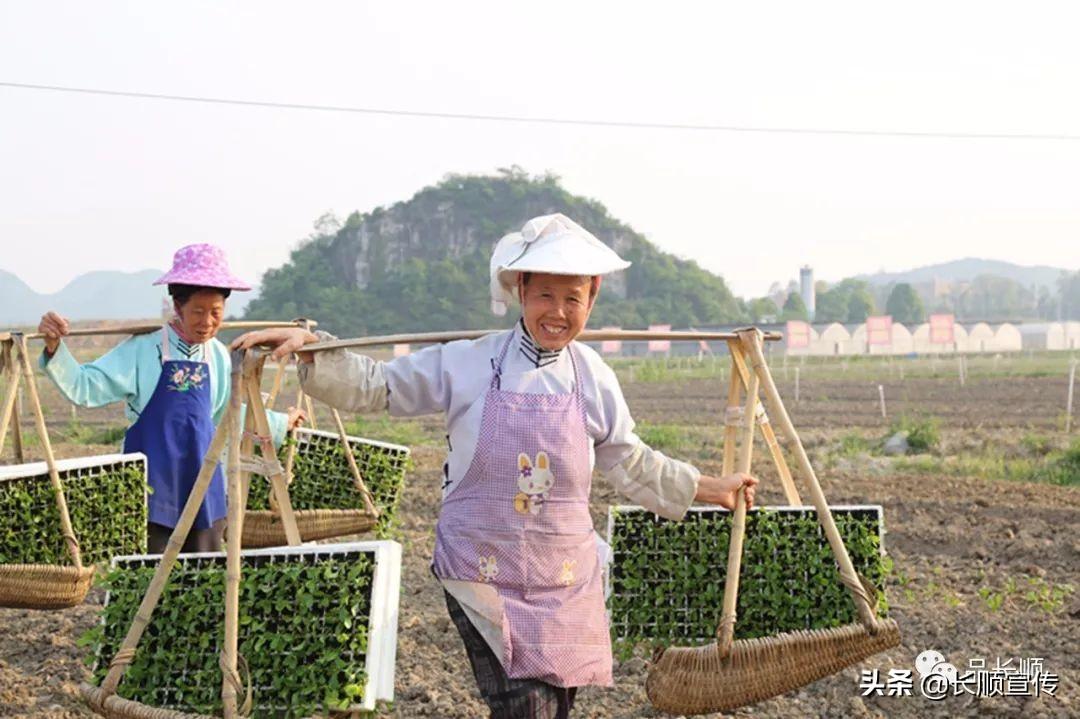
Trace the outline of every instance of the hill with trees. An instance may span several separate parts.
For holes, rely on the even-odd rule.
[[[596,327],[610,324],[640,329],[652,323],[669,323],[679,328],[749,321],[746,305],[732,295],[724,280],[691,262],[661,251],[629,226],[612,217],[601,203],[566,192],[555,175],[531,176],[514,167],[491,176],[450,175],[436,185],[422,189],[407,201],[365,213],[355,212],[343,222],[326,216],[317,223],[315,232],[292,252],[288,263],[263,274],[260,296],[248,305],[247,319],[307,316],[319,319],[321,326],[339,335],[358,336],[401,332],[485,328],[514,321],[513,311],[504,320],[491,315],[488,287],[489,261],[493,245],[506,233],[519,230],[529,218],[558,211],[570,216],[633,264],[628,270],[606,277],[589,325]]]

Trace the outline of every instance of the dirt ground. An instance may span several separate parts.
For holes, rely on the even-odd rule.
[[[741,710],[736,715],[772,717],[1080,716],[1080,602],[1078,596],[1080,581],[1080,488],[971,478],[908,475],[862,466],[845,466],[818,472],[830,503],[880,503],[885,509],[886,549],[896,564],[887,592],[892,614],[904,632],[902,646],[797,692]],[[404,554],[394,717],[485,717],[461,643],[447,616],[441,590],[428,571],[437,514],[442,457],[437,419],[420,423],[430,441],[414,449],[416,467],[407,484],[401,511]],[[0,717],[89,717],[75,695],[75,687],[87,674],[76,639],[92,623],[103,596],[96,591],[84,606],[61,612],[0,610]],[[1061,407],[1061,379],[1032,377],[1000,382],[973,382],[964,387],[938,380],[909,380],[885,389],[897,402],[940,417],[949,442],[971,432],[992,427],[1004,437],[1037,427],[1050,431]],[[909,697],[859,697],[859,669],[913,669],[916,655],[934,648],[960,668],[973,659],[1043,657],[1045,670],[1060,675],[1056,696],[974,698],[967,695],[937,703],[916,694]],[[884,425],[875,406],[877,387],[833,380],[803,383],[801,402],[790,410],[808,445],[825,445],[842,428],[875,428]],[[722,387],[716,380],[686,380],[677,382],[628,384],[624,389],[637,419],[649,422],[715,423],[721,408]],[[609,689],[586,688],[580,693],[574,716],[609,719],[662,716],[650,708],[644,692],[647,661],[636,658],[616,664],[616,687]],[[622,500],[597,479],[592,506],[597,529],[604,531],[607,507]],[[775,475],[763,464],[761,505],[783,503]],[[80,422],[119,421],[115,409],[80,414]],[[60,443],[60,455],[89,454],[106,448]],[[781,393],[790,398],[794,389],[779,376]],[[720,467],[709,459],[700,468],[714,472]],[[59,433],[67,420],[52,421]]]

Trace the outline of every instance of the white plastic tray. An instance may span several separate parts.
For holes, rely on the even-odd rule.
[[[126,454],[109,454],[56,460],[57,467],[60,472],[83,469],[88,469],[136,461],[147,461],[144,453],[130,453]],[[0,466],[0,481],[19,479],[41,475],[48,473],[48,466],[45,461]]]
[[[342,711],[374,711],[377,701],[393,701],[399,607],[401,568],[401,545],[395,541],[381,540],[328,544],[309,544],[293,547],[277,547],[241,551],[241,557],[285,555],[326,555],[360,551],[373,554],[375,562],[370,610],[367,651],[365,657],[367,679],[363,703]],[[128,555],[112,559],[114,569],[119,563],[134,561],[155,562],[161,555]],[[225,558],[225,552],[180,554],[180,560],[204,558]],[[107,592],[105,602],[109,604],[110,596]]]

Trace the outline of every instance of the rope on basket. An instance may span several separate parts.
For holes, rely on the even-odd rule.
[[[743,422],[743,418],[745,413],[745,408],[741,405],[737,406],[730,406],[725,408],[724,422],[724,426],[741,427]],[[755,413],[757,422],[763,425],[769,422],[764,406],[758,403]]]
[[[237,711],[241,717],[249,716],[253,707],[253,690],[250,669],[242,653],[237,652],[237,660],[238,670],[231,668],[228,664],[224,649],[219,656],[219,666],[225,679],[237,693],[245,696],[244,701]],[[243,680],[240,675],[241,670],[245,676]]]

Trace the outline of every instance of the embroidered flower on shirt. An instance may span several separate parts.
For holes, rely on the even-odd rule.
[[[186,392],[192,389],[201,387],[206,375],[204,375],[202,366],[198,366],[193,369],[182,368],[178,369],[171,375],[168,389],[175,391]]]

